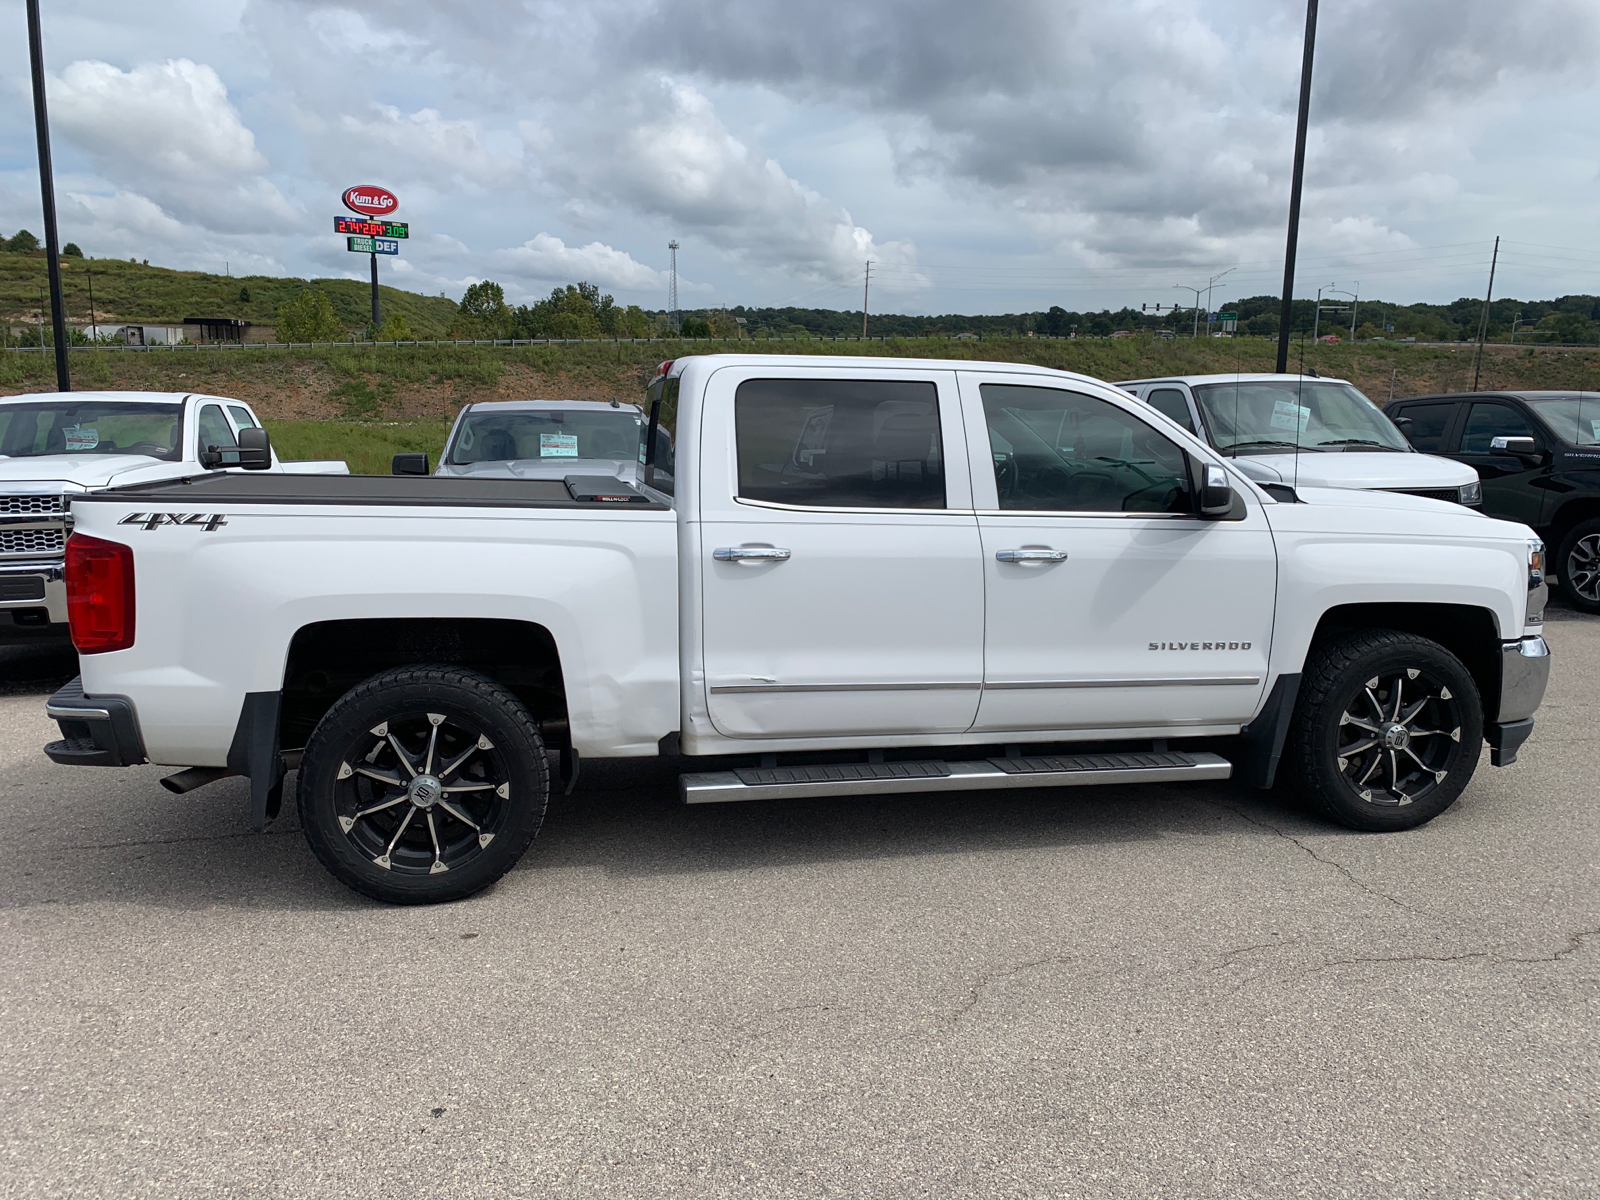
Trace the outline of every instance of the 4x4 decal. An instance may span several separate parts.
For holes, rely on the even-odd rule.
[[[150,512],[152,513],[132,513],[120,520],[118,525],[140,525],[147,531],[155,529],[163,525],[184,526],[198,526],[209,532],[227,524],[226,514],[182,513]]]

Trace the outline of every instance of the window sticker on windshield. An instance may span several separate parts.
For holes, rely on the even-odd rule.
[[[1591,431],[1591,436],[1595,441],[1600,442],[1600,419],[1590,419]]]
[[[1310,416],[1310,408],[1285,400],[1280,400],[1275,403],[1270,423],[1273,428],[1291,430],[1303,433],[1309,424]]]
[[[540,433],[540,457],[578,457],[578,440],[576,435],[553,433]]]
[[[97,431],[93,428],[85,428],[77,425],[63,427],[62,431],[65,441],[65,449],[70,452],[77,451],[93,450],[97,447],[99,440]]]

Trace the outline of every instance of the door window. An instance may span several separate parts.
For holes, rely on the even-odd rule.
[[[1533,437],[1533,431],[1527,420],[1520,414],[1506,405],[1480,402],[1473,404],[1462,432],[1459,450],[1461,454],[1491,454],[1491,440],[1496,437]]]
[[[669,496],[675,494],[675,441],[680,383],[677,377],[662,380],[652,402],[649,422],[641,452],[645,484]]]
[[[1145,423],[1100,399],[1058,389],[985,383],[981,391],[1001,508],[1033,511],[1185,513],[1194,511],[1185,451]]]
[[[1187,401],[1182,391],[1174,388],[1156,388],[1150,394],[1147,401],[1153,408],[1170,418],[1192,433],[1194,432],[1194,425]]]
[[[256,427],[257,423],[248,409],[241,406],[230,405],[228,409],[234,420],[235,425],[240,429],[244,429]]]
[[[774,379],[745,381],[735,393],[735,425],[738,466],[738,496],[742,499],[819,507],[891,509],[943,509],[946,503],[937,389],[933,382]]]
[[[236,450],[237,442],[234,433],[223,414],[221,406],[214,404],[207,404],[201,407],[198,417],[199,447],[201,453],[213,446],[223,449],[223,465],[236,465],[240,458]]]
[[[1411,424],[1403,429],[1405,436],[1416,450],[1426,453],[1439,453],[1444,435],[1457,408],[1453,402],[1409,405],[1398,411],[1396,415],[1410,420]]]

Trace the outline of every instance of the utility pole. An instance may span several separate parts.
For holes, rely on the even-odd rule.
[[[1277,373],[1286,375],[1288,362],[1288,338],[1292,315],[1292,295],[1294,280],[1311,87],[1318,0],[1307,0],[1307,7],[1296,137],[1292,176],[1284,276],[1281,300],[1277,362]]]
[[[1496,236],[1487,291],[1480,323],[1480,329],[1475,359],[1474,378],[1472,391],[1476,392],[1478,388],[1483,350],[1486,336],[1495,270],[1497,264],[1499,236]]]
[[[27,0],[27,16],[34,108],[46,243],[48,275],[54,339],[58,392],[70,392],[67,339],[59,256],[59,247],[47,113],[41,30],[38,0]]]
[[[1353,345],[1356,340],[1357,316],[1359,305],[1359,279],[1355,283],[1355,291],[1353,297],[1351,328],[1351,341]]]
[[[679,247],[677,240],[673,238],[668,245],[670,256],[669,311],[669,319],[672,323],[675,332],[679,332],[681,327],[678,315],[678,282],[677,277],[676,254]]]
[[[868,297],[870,286],[870,269],[873,264],[871,260],[867,260],[866,264],[864,284],[863,310],[862,337],[864,341],[867,336],[867,325]]]

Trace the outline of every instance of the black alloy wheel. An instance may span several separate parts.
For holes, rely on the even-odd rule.
[[[462,898],[490,885],[517,862],[542,823],[548,788],[548,770],[542,742],[531,717],[513,694],[483,675],[450,667],[409,667],[376,675],[342,697],[320,721],[304,753],[299,782],[299,806],[308,842],[323,864],[345,883],[368,896],[394,903],[425,903]]]
[[[1600,613],[1600,519],[1581,522],[1568,531],[1562,539],[1556,559],[1557,575],[1559,586],[1573,607],[1587,613]]]
[[[1388,630],[1346,632],[1315,648],[1306,665],[1292,723],[1287,767],[1300,792],[1328,817],[1353,829],[1392,832],[1422,825],[1452,805],[1470,781],[1482,750],[1483,716],[1476,684],[1461,662],[1443,646],[1417,635]]]

